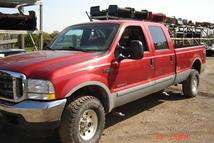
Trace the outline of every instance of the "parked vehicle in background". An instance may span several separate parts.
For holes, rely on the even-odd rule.
[[[181,45],[173,45],[167,29],[164,25],[152,22],[145,22],[126,20],[116,20],[114,21],[105,21],[85,23],[68,27],[47,47],[48,51],[42,51],[16,55],[0,59],[0,111],[3,119],[7,122],[25,127],[39,126],[47,129],[54,129],[58,128],[60,138],[63,143],[75,142],[76,143],[93,142],[98,142],[102,134],[105,124],[105,114],[109,113],[115,108],[161,90],[175,84],[182,84],[184,95],[188,97],[194,97],[198,95],[199,89],[200,73],[203,72],[206,61],[206,50],[204,46],[181,47]]]
[[[207,48],[206,54],[207,56],[211,56],[214,55],[214,43],[212,46],[208,47]]]
[[[3,58],[7,56],[16,54],[25,53],[26,51],[22,49],[6,49],[4,50],[0,50],[0,58]]]

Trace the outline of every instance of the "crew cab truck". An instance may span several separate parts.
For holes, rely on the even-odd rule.
[[[186,97],[194,97],[198,95],[199,91],[199,75],[204,69],[206,60],[205,55],[206,51],[205,46],[179,47],[175,49],[167,29],[164,25],[158,23],[127,20],[114,20],[112,21],[102,21],[79,24],[67,28],[45,48],[48,50],[42,51],[15,55],[0,59],[0,109],[1,117],[6,121],[17,125],[35,127],[39,125],[46,128],[57,128],[59,132],[59,137],[63,143],[68,143],[72,142],[79,143],[98,142],[101,136],[105,123],[105,115],[110,112],[115,108],[148,95],[162,90],[172,85],[179,84],[183,84],[183,92]]]

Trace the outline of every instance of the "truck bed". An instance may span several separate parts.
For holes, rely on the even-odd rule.
[[[190,71],[193,66],[194,61],[199,60],[201,61],[202,65],[201,67],[198,67],[199,72],[202,72],[204,68],[204,65],[206,61],[206,59],[204,55],[206,51],[205,46],[201,45],[197,46],[185,47],[176,48],[175,50],[176,62],[176,72],[177,76],[176,79],[176,83],[180,83],[184,79],[186,79],[189,74]]]

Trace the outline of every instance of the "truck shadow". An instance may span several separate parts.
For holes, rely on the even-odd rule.
[[[124,114],[124,116],[118,116],[117,114],[111,113],[106,116],[106,127],[104,128],[108,128],[115,125],[116,124],[136,115],[144,111],[150,110],[154,107],[159,105],[167,101],[183,100],[187,98],[183,96],[179,93],[168,92],[168,95],[162,95],[154,94],[144,97],[143,98],[125,105],[115,109],[114,111],[116,112],[120,112]],[[43,138],[29,137],[25,136],[20,129],[14,127],[3,125],[0,130],[0,138],[2,143],[30,143],[61,143],[56,133],[52,136],[47,138]]]
[[[171,92],[167,92],[167,95],[163,94],[153,94],[142,98],[138,100],[127,104],[123,106],[119,107],[113,110],[117,113],[120,112],[124,116],[120,116],[116,114],[113,112],[107,115],[106,118],[106,128],[110,127],[114,125],[138,114],[144,111],[148,111],[152,110],[152,108],[161,104],[165,102],[166,101],[170,101],[183,100],[188,98],[184,96],[180,93],[176,93],[169,91]]]

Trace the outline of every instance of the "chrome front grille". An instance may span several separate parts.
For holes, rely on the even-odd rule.
[[[19,73],[7,71],[0,70],[0,99],[9,101],[13,102],[17,102],[22,100],[24,97],[25,83],[26,79],[25,75]]]
[[[13,78],[5,74],[0,72],[0,97],[9,98],[9,99],[13,99]]]

